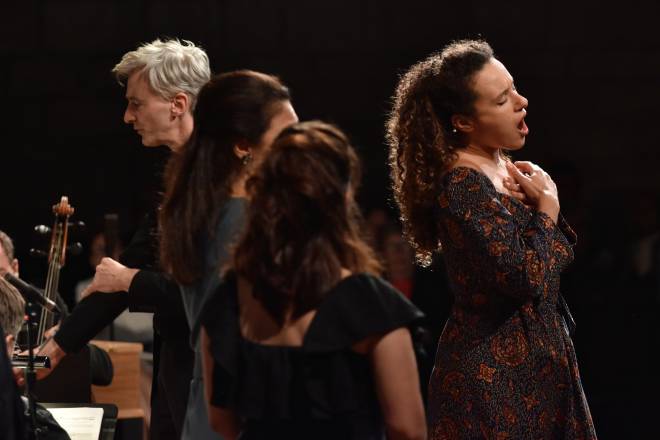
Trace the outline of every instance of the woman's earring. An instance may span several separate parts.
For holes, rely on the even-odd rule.
[[[251,153],[248,152],[241,160],[243,165],[246,166],[252,161],[252,157]]]
[[[452,129],[452,133],[456,134],[457,132],[457,131],[456,127],[453,127]]]

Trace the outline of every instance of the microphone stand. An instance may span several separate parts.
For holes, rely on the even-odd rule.
[[[26,303],[27,319],[28,358],[28,364],[25,370],[25,385],[28,402],[28,412],[30,428],[28,436],[29,440],[36,440],[40,437],[40,432],[36,422],[36,400],[34,394],[36,376],[36,372],[34,366],[34,346],[32,336],[32,328],[35,323],[35,314],[30,308],[31,303]]]

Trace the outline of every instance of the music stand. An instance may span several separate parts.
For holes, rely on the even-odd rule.
[[[54,408],[102,408],[104,412],[101,426],[101,430],[99,434],[99,440],[114,440],[117,421],[118,410],[116,405],[112,404],[84,403],[79,404],[71,403],[39,403],[47,409]]]

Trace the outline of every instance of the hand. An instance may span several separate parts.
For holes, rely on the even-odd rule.
[[[57,332],[59,330],[60,326],[61,325],[57,324],[44,332],[44,338],[49,339],[53,337]]]
[[[111,258],[105,257],[96,268],[96,272],[91,284],[81,292],[81,298],[84,298],[93,292],[107,292],[105,293],[115,292],[128,291],[133,278],[138,271],[137,269],[132,269],[125,266]]]
[[[517,162],[513,163],[507,162],[506,166],[511,176],[515,182],[525,194],[529,204],[535,206],[537,210],[546,213],[556,224],[560,208],[557,189],[556,185],[549,175],[538,166],[530,162]]]
[[[526,194],[522,188],[520,184],[516,183],[514,179],[510,177],[503,178],[503,183],[504,187],[508,190],[511,196],[521,201],[526,205],[530,206],[531,204]]]
[[[66,354],[53,338],[47,340],[45,344],[44,344],[35,351],[35,355],[46,356],[50,359],[51,368],[44,368],[36,369],[36,377],[38,381],[46,377],[58,366],[62,359]],[[15,380],[18,386],[22,386],[25,384],[24,369],[20,368],[13,368],[13,372]],[[28,354],[27,350],[19,354],[25,356],[29,355]]]

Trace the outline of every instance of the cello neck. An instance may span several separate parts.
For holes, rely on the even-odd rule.
[[[60,270],[65,265],[66,252],[68,233],[68,220],[75,210],[69,205],[67,196],[62,196],[61,200],[58,204],[53,206],[53,210],[55,217],[50,244],[48,272],[44,292],[44,296],[52,301],[56,300],[59,283]],[[46,310],[42,310],[36,337],[36,346],[43,344],[44,335],[45,331],[53,326],[53,314]]]

